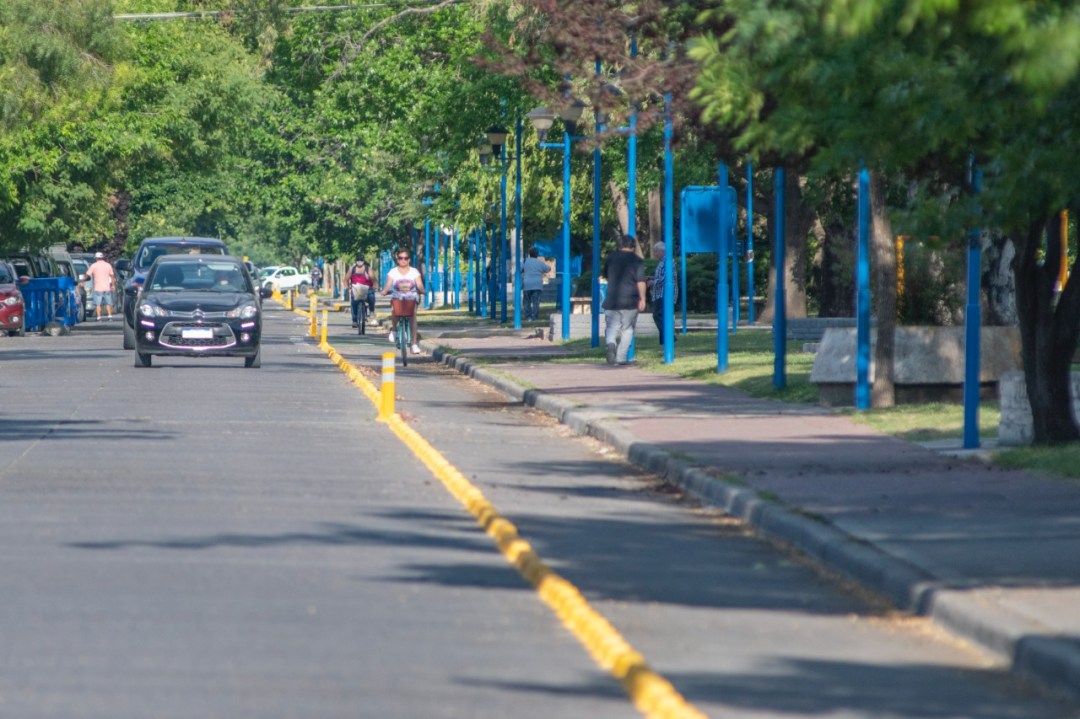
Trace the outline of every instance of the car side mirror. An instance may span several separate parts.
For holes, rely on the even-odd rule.
[[[121,258],[123,259],[118,259],[115,263],[114,270],[121,272],[126,272],[130,271],[131,265],[131,261],[128,259]]]
[[[82,273],[78,274],[78,281],[81,282],[85,282],[88,278],[86,274]]]

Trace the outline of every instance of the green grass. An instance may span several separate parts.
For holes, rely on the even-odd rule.
[[[994,463],[1007,468],[1032,470],[1045,472],[1053,476],[1072,479],[1080,478],[1080,445],[1070,444],[1050,447],[1031,447],[1013,448],[999,451],[994,454]]]

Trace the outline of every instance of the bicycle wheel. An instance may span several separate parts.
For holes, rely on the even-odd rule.
[[[398,340],[402,361],[402,366],[407,367],[408,363],[409,337],[409,332],[410,322],[408,317],[401,317],[398,323]]]
[[[366,301],[362,301],[357,308],[357,320],[358,334],[362,335],[366,334]]]

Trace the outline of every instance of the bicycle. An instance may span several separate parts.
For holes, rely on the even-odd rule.
[[[351,293],[353,301],[358,303],[357,321],[358,335],[366,335],[366,325],[368,298],[371,289],[368,285],[355,284],[351,286]]]
[[[411,329],[411,320],[415,313],[417,300],[395,299],[392,302],[394,316],[397,318],[396,333],[396,341],[400,350],[403,368],[408,366],[408,355],[412,344]]]

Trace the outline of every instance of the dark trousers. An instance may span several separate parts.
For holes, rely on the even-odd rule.
[[[524,290],[525,312],[525,320],[537,320],[539,316],[539,309],[542,290]]]
[[[652,311],[652,316],[658,331],[658,341],[661,346],[663,346],[664,338],[664,328],[663,297],[654,300]]]

